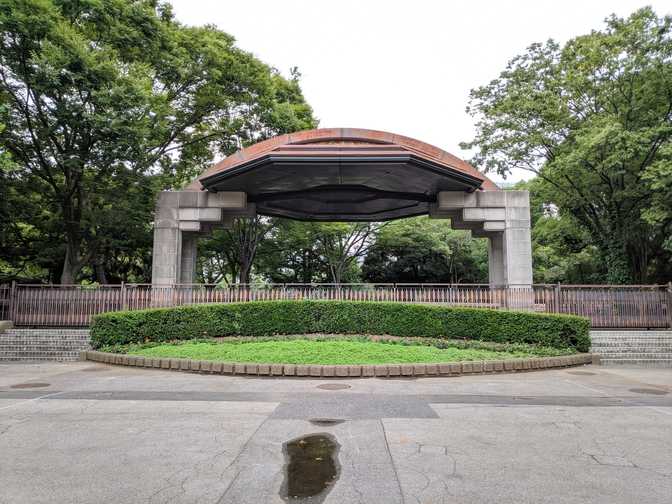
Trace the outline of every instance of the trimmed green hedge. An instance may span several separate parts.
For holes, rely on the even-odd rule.
[[[91,329],[91,338],[94,348],[130,343],[155,342],[238,335],[243,336],[270,336],[276,334],[302,334],[317,333],[407,336],[478,340],[507,343],[525,343],[560,348],[574,348],[579,351],[588,351],[590,344],[588,319],[575,316],[513,311],[376,302],[326,301],[261,301],[255,302],[197,305],[136,311],[105,313],[94,317]]]

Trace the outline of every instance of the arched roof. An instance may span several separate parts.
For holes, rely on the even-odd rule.
[[[240,150],[204,171],[202,175],[187,186],[186,190],[231,191],[244,191],[251,203],[256,203],[257,213],[310,220],[384,220],[428,213],[439,191],[499,190],[494,183],[466,162],[439,148],[405,136],[380,131],[346,128],[326,128],[298,132],[275,137]]]
[[[409,137],[387,132],[374,130],[353,128],[322,128],[281,135],[262,141],[240,150],[208,168],[196,179],[189,184],[185,189],[200,190],[203,186],[200,181],[213,175],[226,171],[275,151],[290,146],[306,146],[318,144],[330,144],[337,148],[338,144],[357,143],[364,149],[368,143],[377,147],[387,145],[391,148],[400,147],[432,160],[451,169],[457,170],[482,180],[481,190],[499,190],[497,185],[471,165],[463,160],[437,147]]]

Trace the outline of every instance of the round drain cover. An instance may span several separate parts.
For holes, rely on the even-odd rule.
[[[16,389],[21,389],[38,388],[47,387],[51,385],[48,383],[34,382],[32,383],[22,383],[11,386],[11,388]]]
[[[633,389],[628,389],[632,392],[641,394],[662,395],[667,395],[668,393],[669,392],[663,390],[650,388],[631,388]]]
[[[568,374],[577,375],[595,375],[597,374],[593,372],[583,371],[569,371]]]
[[[332,383],[325,383],[327,384],[322,384],[317,386],[317,388],[325,390],[342,390],[351,388],[351,386],[346,384]]]

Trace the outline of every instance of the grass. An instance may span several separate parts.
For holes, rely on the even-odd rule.
[[[363,339],[348,338],[319,340],[311,339],[291,339],[256,341],[221,341],[213,342],[203,341],[126,347],[126,352],[130,354],[151,357],[168,357],[215,361],[300,364],[372,364],[395,363],[431,363],[456,361],[489,360],[533,357],[550,355],[548,349],[538,349],[520,346],[507,351],[478,348],[466,348],[452,347],[440,348],[429,345],[374,341]],[[557,349],[555,355],[567,353]]]

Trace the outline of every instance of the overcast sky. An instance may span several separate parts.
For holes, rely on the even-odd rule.
[[[599,0],[452,1],[442,0],[367,0],[326,2],[317,0],[239,0],[234,2],[222,0],[172,0],[176,16],[181,22],[192,25],[213,24],[234,36],[240,46],[287,75],[291,67],[298,66],[302,74],[302,88],[322,127],[355,127],[384,130],[409,136],[436,145],[462,158],[470,156],[459,148],[459,142],[472,139],[473,119],[465,113],[469,90],[495,78],[511,58],[523,52],[529,44],[551,38],[561,42],[602,27],[604,18],[613,13],[624,17],[643,5],[651,5],[659,15],[672,11],[671,1]],[[510,180],[528,176],[517,172]]]

